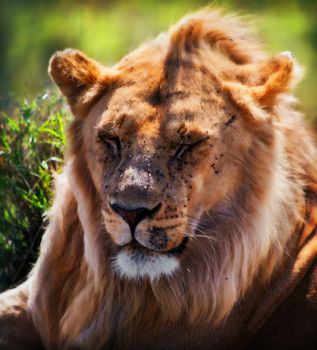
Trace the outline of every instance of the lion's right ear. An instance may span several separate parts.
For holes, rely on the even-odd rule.
[[[114,69],[107,68],[89,58],[78,50],[66,49],[66,50],[56,52],[50,60],[48,71],[52,79],[67,99],[73,113],[77,117],[82,117],[86,114],[91,103],[95,101],[110,85],[114,83],[117,77],[117,73]]]

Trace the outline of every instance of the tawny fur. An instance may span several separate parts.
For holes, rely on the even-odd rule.
[[[236,17],[223,15],[218,11],[205,10],[185,18],[168,32],[130,54],[114,67],[106,69],[75,50],[60,51],[51,59],[50,74],[68,100],[75,117],[69,129],[69,147],[64,172],[56,178],[54,203],[48,214],[49,222],[43,241],[39,258],[28,280],[28,312],[48,349],[76,344],[96,349],[103,343],[119,348],[129,348],[142,333],[157,334],[174,325],[205,324],[212,329],[221,325],[240,299],[251,289],[268,282],[288,256],[296,228],[303,222],[304,190],[316,184],[316,149],[310,132],[303,122],[300,114],[294,110],[294,99],[289,93],[300,72],[295,60],[285,53],[268,59],[258,41]],[[191,178],[181,169],[176,177],[188,179],[177,188],[179,207],[166,197],[174,211],[182,210],[182,219],[163,218],[166,225],[182,225],[183,230],[168,231],[169,249],[178,245],[185,235],[189,235],[189,245],[180,260],[180,268],[171,276],[139,281],[120,278],[114,273],[111,260],[114,240],[125,240],[122,223],[113,213],[102,215],[107,190],[102,180],[103,164],[93,159],[97,146],[93,145],[96,128],[119,129],[123,118],[132,120],[130,129],[137,130],[135,138],[147,140],[148,154],[158,154],[157,145],[168,148],[173,136],[168,134],[174,125],[171,117],[163,139],[158,140],[160,129],[166,121],[164,113],[183,117],[182,134],[190,136],[208,131],[211,151],[204,145],[196,153],[196,163],[189,166]],[[167,168],[159,159],[152,167]],[[206,112],[203,100],[214,107]],[[169,173],[170,184],[177,180]],[[160,96],[153,102],[157,90]],[[105,226],[114,228],[108,233]],[[159,108],[167,100],[164,110]]]

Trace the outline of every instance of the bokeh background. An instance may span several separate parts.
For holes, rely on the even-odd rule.
[[[65,144],[64,126],[70,116],[63,101],[54,90],[47,75],[47,65],[50,57],[55,51],[68,47],[77,48],[103,63],[111,65],[143,41],[149,39],[167,28],[185,14],[211,4],[203,0],[60,0],[0,0],[0,290],[17,283],[25,277],[36,257],[41,236],[45,225],[45,212],[49,206],[52,193],[52,171],[58,172],[63,162],[62,156]],[[242,15],[250,16],[262,39],[268,52],[273,54],[287,50],[292,51],[306,70],[306,75],[297,92],[301,102],[299,107],[313,125],[317,125],[317,0],[220,0],[212,4],[216,6],[223,6]]]
[[[35,96],[48,86],[47,67],[48,60],[54,51],[68,47],[78,48],[100,61],[111,65],[141,42],[154,36],[167,28],[185,14],[211,3],[203,0],[75,0],[1,0],[0,5],[0,93],[2,97],[14,96],[18,98]],[[306,77],[299,90],[303,107],[309,117],[316,117],[317,102],[314,94],[317,72],[317,0],[219,0],[213,4],[223,6],[243,14],[253,15],[256,27],[271,53],[287,50],[293,51],[298,59],[306,69]]]

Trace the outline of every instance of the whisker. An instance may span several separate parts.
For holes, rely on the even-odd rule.
[[[188,226],[191,228],[196,232],[196,231],[200,233],[198,234],[195,233],[191,234],[191,237],[198,238],[206,238],[212,241],[215,241],[215,238],[211,236],[210,236],[200,227],[199,226],[201,225],[194,224],[190,222],[189,221]]]

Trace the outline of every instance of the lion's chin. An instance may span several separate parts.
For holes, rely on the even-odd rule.
[[[136,241],[134,241],[120,248],[120,249],[116,254],[113,259],[112,265],[115,272],[121,277],[128,279],[133,279],[148,278],[152,281],[158,279],[163,276],[170,276],[179,268],[180,264],[179,256],[186,250],[188,241],[188,236],[185,236],[180,245],[168,251],[162,252],[145,247]]]
[[[133,279],[148,278],[152,281],[158,279],[163,276],[171,276],[179,267],[179,261],[176,256],[169,254],[163,254],[158,252],[139,249],[132,249],[124,247],[117,254],[114,259],[112,265],[116,273],[121,277],[128,279]]]

